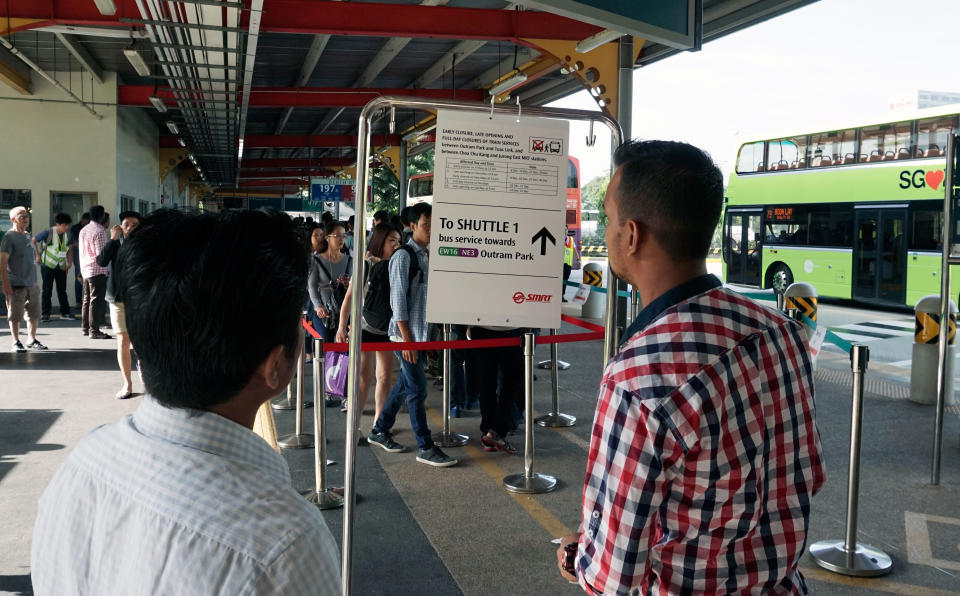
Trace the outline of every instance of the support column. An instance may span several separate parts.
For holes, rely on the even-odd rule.
[[[408,146],[407,141],[402,140],[400,144],[400,151],[398,168],[399,194],[398,198],[397,215],[402,210],[405,205],[408,188],[408,159],[407,154]]]
[[[618,68],[618,95],[617,118],[624,133],[625,140],[633,138],[632,125],[633,86],[634,65],[636,56],[634,50],[634,38],[630,36],[622,36],[619,41]],[[623,280],[611,277],[615,284],[608,284],[609,291],[616,291],[616,320],[615,326],[619,331],[617,335],[621,335],[626,328],[632,321],[627,321],[628,298],[619,295],[619,291],[628,291],[628,284]],[[610,300],[611,294],[607,294]]]

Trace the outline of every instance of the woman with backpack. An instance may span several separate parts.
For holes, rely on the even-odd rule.
[[[364,293],[364,307],[361,325],[361,342],[389,342],[388,327],[392,312],[389,307],[390,291],[388,266],[390,258],[400,245],[400,233],[389,224],[381,223],[374,227],[368,249],[369,256],[364,262],[363,289]],[[376,362],[376,379],[374,420],[378,419],[392,385],[391,375],[395,360],[391,351],[361,352],[361,365],[359,406],[362,414],[366,401],[368,391],[374,376],[374,362]],[[351,285],[346,294],[340,314],[336,337],[337,342],[346,342],[353,286]]]
[[[323,336],[325,342],[333,342],[336,334],[340,312],[349,284],[352,259],[341,252],[346,236],[344,223],[335,221],[327,224],[325,231],[325,249],[320,253],[313,253],[311,257],[311,269],[308,282],[309,296],[314,308],[312,320],[314,328]]]

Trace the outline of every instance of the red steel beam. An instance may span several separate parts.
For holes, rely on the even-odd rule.
[[[438,38],[519,41],[525,38],[535,38],[578,41],[599,32],[603,28],[545,12],[466,8],[404,4],[363,3],[310,0],[270,0],[265,6],[261,20],[261,32],[371,36],[380,37]]]
[[[334,170],[323,169],[321,170],[315,169],[307,173],[285,170],[264,170],[250,171],[242,170],[239,176],[240,180],[282,179],[289,178],[312,177],[331,176],[335,173]]]
[[[455,95],[457,99],[468,101],[482,101],[484,97],[484,90],[458,90],[454,92],[448,89],[378,89],[267,87],[253,87],[251,93],[249,106],[253,108],[264,107],[362,107],[372,99],[385,95],[393,95],[431,99],[451,99]],[[149,85],[120,85],[118,89],[118,104],[123,106],[150,107],[149,96],[156,95],[172,106],[176,100],[172,90],[163,88],[157,89]]]
[[[106,16],[101,14],[92,0],[27,0],[21,1],[0,3],[0,32],[7,34],[19,31],[54,25],[99,26],[130,28],[144,26],[121,22],[122,18],[140,19],[141,15],[134,0],[115,0],[118,9],[114,15]],[[8,30],[7,19],[26,19],[35,21],[26,23],[11,22]]]
[[[357,148],[357,137],[353,135],[246,135],[244,139],[244,149],[263,148]],[[372,135],[371,140],[371,147],[392,146],[399,146],[402,138],[398,135]],[[161,135],[159,142],[160,148],[174,148],[179,147],[176,136],[168,135]]]
[[[312,167],[342,167],[354,165],[356,160],[352,158],[340,157],[342,158],[329,158],[311,159],[301,158],[279,159],[244,159],[241,163],[241,170],[245,170],[262,168],[277,169],[302,169]],[[292,172],[289,174],[295,174],[298,172]]]

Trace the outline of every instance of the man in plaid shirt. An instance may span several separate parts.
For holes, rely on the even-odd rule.
[[[557,552],[561,573],[591,594],[799,594],[807,591],[797,565],[805,549],[811,499],[825,480],[815,416],[813,377],[807,349],[799,324],[724,288],[716,277],[706,274],[705,258],[722,206],[722,175],[705,153],[683,142],[628,142],[618,150],[603,208],[610,219],[605,233],[611,270],[638,288],[646,306],[626,331],[618,354],[608,364],[601,383],[586,471],[580,533],[564,537]]]
[[[94,339],[112,339],[109,335],[100,330],[106,309],[106,295],[107,279],[110,272],[109,268],[100,266],[96,261],[107,240],[106,226],[108,221],[108,215],[102,206],[96,205],[90,208],[91,221],[79,233],[79,264],[83,279],[83,298],[81,310],[82,333]]]

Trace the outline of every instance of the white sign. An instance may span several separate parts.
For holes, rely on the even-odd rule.
[[[427,299],[427,320],[432,322],[498,326],[560,328],[568,152],[569,125],[566,121],[523,117],[518,124],[516,116],[438,110],[433,205],[431,225],[430,272]]]
[[[823,325],[819,325],[816,329],[809,341],[809,347],[813,363],[816,363],[823,343],[826,336],[827,327]]]
[[[591,286],[584,284],[580,284],[574,297],[572,301],[573,304],[581,305],[585,304],[588,298],[591,291]]]

